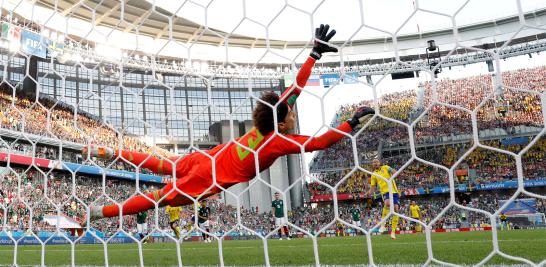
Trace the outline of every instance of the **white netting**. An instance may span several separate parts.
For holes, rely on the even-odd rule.
[[[272,193],[280,192],[289,229],[307,240],[309,264],[334,263],[354,264],[403,263],[377,257],[376,233],[381,224],[400,216],[399,230],[423,229],[425,236],[418,241],[424,256],[422,264],[454,265],[450,257],[441,256],[434,247],[437,230],[491,228],[490,249],[473,264],[484,265],[495,257],[531,265],[546,265],[544,257],[531,260],[503,248],[499,239],[499,213],[518,197],[536,198],[538,213],[544,212],[544,185],[537,182],[545,179],[546,68],[542,66],[513,70],[511,58],[546,50],[544,2],[532,2],[543,9],[530,10],[525,1],[481,5],[469,0],[450,4],[450,12],[438,11],[427,0],[401,4],[407,12],[389,14],[393,6],[373,11],[374,1],[353,1],[345,10],[352,21],[349,29],[340,28],[327,20],[344,15],[329,11],[339,0],[302,4],[280,1],[279,7],[263,6],[276,11],[260,18],[247,10],[250,1],[233,4],[233,11],[215,7],[220,1],[59,1],[10,1],[1,1],[2,15],[1,149],[2,221],[1,243],[10,248],[1,264],[26,265],[66,264],[71,265],[188,265],[211,264],[215,265],[276,264],[275,251],[280,245],[270,243],[281,228],[263,208],[271,208]],[[299,157],[283,157],[268,171],[260,172],[260,162],[255,161],[257,178],[228,190],[217,185],[214,162],[211,189],[219,187],[218,201],[209,201],[213,211],[211,225],[200,224],[183,229],[181,238],[173,236],[165,210],[155,202],[146,219],[145,239],[135,234],[136,216],[121,216],[93,221],[83,231],[79,227],[94,206],[123,203],[132,196],[143,196],[177,179],[175,169],[170,176],[160,176],[122,156],[109,161],[80,155],[83,148],[93,144],[147,153],[171,166],[182,162],[171,157],[196,151],[213,162],[225,149],[212,157],[205,151],[221,143],[233,142],[256,158],[261,150],[235,140],[251,128],[251,113],[263,91],[283,92],[285,83],[295,78],[298,69],[312,48],[314,29],[321,23],[329,23],[345,37],[331,42],[340,52],[326,55],[314,66],[313,75],[338,76],[326,90],[304,90],[300,99],[313,103],[314,119],[322,124],[307,135],[319,136],[319,130],[332,129],[351,117],[357,105],[375,107],[376,115],[340,142],[310,158],[304,151],[309,142],[298,144],[275,129],[276,135],[302,148]],[[406,195],[445,193],[432,199],[416,198],[423,209],[423,220],[412,219],[405,203],[398,212],[391,204],[388,217],[382,218],[372,196],[367,195],[367,177],[373,174],[371,159],[380,158],[395,170],[391,179],[396,179]],[[323,236],[363,235],[357,252],[365,256],[361,262],[343,261],[332,257],[321,245]],[[469,26],[458,24],[458,16],[472,16],[471,10],[505,4],[511,7],[508,17]],[[330,125],[325,110],[334,104],[349,84],[356,90],[371,91],[372,100],[339,107]],[[417,91],[390,92],[389,75],[409,72],[421,74]],[[259,260],[233,261],[229,238],[258,240],[237,250],[260,248]],[[306,17],[304,25],[286,24],[304,32],[306,42],[279,41],[274,32],[289,31],[280,21],[288,21],[294,16]],[[209,196],[205,190],[195,198],[176,187],[169,192],[186,196],[192,202],[181,213],[181,222],[191,223],[191,215],[199,217],[198,201]],[[491,73],[464,77],[453,70],[451,81],[438,73],[485,61]],[[198,239],[208,233],[217,243],[217,252],[200,254],[186,239]],[[350,217],[351,203],[370,198],[362,225]],[[232,11],[240,19],[219,31],[220,24],[209,25],[210,17]],[[436,19],[441,26],[432,32],[421,32],[419,21]],[[427,40],[437,36],[442,50],[423,52]],[[502,185],[511,188],[492,197],[486,193]],[[144,240],[166,244],[148,252]],[[318,208],[310,204],[303,207],[303,200],[332,203]],[[482,193],[477,200],[462,194],[476,190]],[[505,197],[511,200],[500,206],[497,200]],[[131,262],[118,261],[127,256],[136,258]],[[66,248],[55,249],[55,244],[69,244]],[[52,253],[65,261],[47,258]],[[381,20],[397,21],[382,26]],[[280,260],[281,264],[292,264],[291,260]],[[289,245],[284,249],[295,250],[299,247]],[[391,200],[393,187],[388,183]],[[243,33],[254,33],[249,39]]]

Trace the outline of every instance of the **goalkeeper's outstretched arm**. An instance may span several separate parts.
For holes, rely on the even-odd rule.
[[[329,32],[330,25],[326,24],[326,25],[321,24],[320,27],[315,29],[315,34],[314,45],[312,51],[307,59],[298,72],[295,83],[288,88],[281,96],[280,98],[282,102],[287,104],[291,110],[293,108],[297,98],[300,94],[303,88],[307,82],[311,74],[315,62],[321,58],[323,53],[332,52],[336,52],[339,50],[334,47],[327,44],[336,33],[337,32],[333,29]]]
[[[297,98],[310,77],[315,62],[321,58],[323,53],[332,52],[338,52],[337,48],[330,46],[326,44],[337,32],[333,29],[329,31],[330,27],[328,24],[324,25],[321,24],[319,28],[316,27],[314,45],[312,51],[307,59],[298,72],[295,83],[280,96],[280,100],[288,107],[288,110],[292,110],[295,104]],[[173,169],[174,161],[178,158],[171,158],[167,160],[157,158],[145,153],[123,150],[118,151],[112,148],[101,146],[90,146],[84,148],[81,153],[85,156],[89,151],[89,156],[107,159],[113,159],[119,156],[140,167],[148,169],[157,174],[173,174]],[[313,150],[324,149],[324,146],[312,146]],[[326,138],[321,138],[314,143],[319,143]],[[277,118],[281,120],[285,118]]]
[[[117,149],[102,146],[91,145],[82,149],[82,153],[85,157],[89,153],[89,157],[96,157],[104,159],[109,159],[111,160],[120,157],[142,168],[148,169],[157,174],[164,175],[162,174],[173,175],[173,168],[174,162],[178,158],[174,157],[167,160],[158,158],[146,153],[137,152],[126,150],[115,150]]]
[[[148,154],[102,147],[90,147],[82,152],[90,155],[110,159],[122,157],[140,167],[147,168],[159,174],[173,174],[177,179],[167,184],[160,190],[155,191],[144,196],[138,195],[126,200],[122,207],[115,205],[100,206],[90,208],[89,219],[117,216],[121,214],[132,214],[155,207],[155,201],[158,206],[172,205],[177,206],[193,203],[192,198],[199,196],[205,197],[221,192],[220,187],[212,187],[214,178],[222,188],[228,188],[236,184],[250,180],[256,176],[255,160],[249,156],[250,152],[240,146],[241,144],[255,150],[260,149],[258,156],[263,169],[269,168],[278,157],[289,154],[300,153],[303,144],[306,151],[320,150],[329,147],[342,138],[359,124],[362,117],[376,113],[371,107],[363,107],[357,110],[351,119],[321,136],[315,137],[287,134],[295,128],[295,112],[291,109],[300,91],[294,89],[284,95],[281,100],[277,94],[268,91],[262,95],[253,112],[253,121],[254,127],[242,137],[237,139],[238,144],[232,142],[218,146],[206,152],[208,156],[201,153],[195,153],[184,157],[192,157],[193,161],[185,158],[176,162],[176,173],[173,173],[173,160],[161,160]],[[310,75],[312,66],[317,59],[325,52],[334,52],[338,50],[325,44],[335,33],[334,29],[328,34],[328,26],[321,25],[316,32],[316,42],[310,57],[300,70],[296,84],[300,87],[304,86]],[[224,147],[228,148],[216,158],[216,156]],[[215,157],[214,161],[209,159],[209,156]],[[276,110],[270,107],[276,105]],[[269,142],[270,137],[274,139]]]

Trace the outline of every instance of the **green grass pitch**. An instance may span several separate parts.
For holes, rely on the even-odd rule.
[[[435,258],[452,263],[470,265],[478,263],[492,251],[491,232],[466,232],[462,233],[438,233],[432,234],[433,251]],[[426,260],[427,254],[424,234],[415,234],[411,235],[398,235],[397,240],[392,240],[386,235],[372,237],[372,245],[374,260],[377,265],[400,264],[422,265]],[[319,261],[325,265],[365,265],[369,262],[366,242],[364,237],[338,237],[334,238],[318,238]],[[536,263],[546,260],[546,230],[516,230],[499,232],[499,249],[509,255],[524,257]],[[269,257],[271,265],[314,265],[312,239],[268,240]],[[224,264],[232,266],[265,265],[263,243],[260,239],[247,241],[223,241]],[[182,264],[195,266],[212,265],[220,265],[218,243],[182,242],[181,247]],[[145,266],[177,266],[176,246],[172,243],[151,243],[143,245],[143,258]],[[136,244],[112,244],[107,247],[109,266],[132,266],[139,265],[139,256]],[[103,245],[76,245],[75,258],[76,265],[105,265]],[[46,246],[45,264],[50,266],[71,265],[70,246],[63,245]],[[18,246],[17,265],[39,265],[41,258],[41,246]],[[13,246],[0,246],[0,265],[13,265]],[[488,264],[493,265],[504,265],[519,264],[496,255]]]

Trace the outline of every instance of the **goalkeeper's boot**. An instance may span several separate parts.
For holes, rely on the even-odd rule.
[[[396,239],[396,235],[394,231],[391,231],[390,235],[391,239],[394,239],[392,240]]]

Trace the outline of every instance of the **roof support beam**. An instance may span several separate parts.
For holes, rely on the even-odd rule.
[[[198,34],[203,28],[202,24],[201,26],[200,24],[199,28],[196,29],[190,37],[187,42],[189,43],[189,42],[193,41]]]
[[[251,42],[251,48],[254,48],[257,42],[258,42],[258,38],[255,39],[255,40]]]
[[[85,2],[85,0],[80,0],[78,1],[68,8],[63,11],[62,14],[64,16],[66,16],[75,9]]]
[[[155,39],[159,39],[160,38],[168,31],[169,27],[169,23],[167,23],[162,29],[155,37]]]
[[[121,2],[119,2],[113,7],[99,17],[93,21],[93,25],[95,26],[100,24],[103,20],[107,18],[114,12],[118,10],[121,6]]]
[[[140,24],[145,18],[151,14],[152,10],[149,10],[145,12],[139,17],[132,22],[132,24],[128,25],[124,30],[124,32],[128,32],[132,29],[136,29],[138,24]]]

